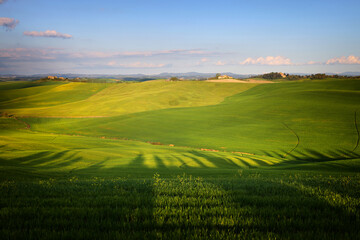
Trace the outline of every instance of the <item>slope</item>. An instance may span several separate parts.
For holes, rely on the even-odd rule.
[[[86,83],[69,83],[58,85],[52,88],[43,88],[43,92],[35,91],[33,95],[22,96],[22,90],[16,89],[7,92],[7,95],[13,97],[9,100],[0,102],[0,108],[7,112],[20,116],[32,116],[36,117],[45,116],[60,116],[64,117],[81,116],[113,116],[145,111],[170,108],[201,106],[216,104],[224,100],[224,98],[235,94],[256,86],[256,84],[216,83],[212,83],[189,81],[170,82],[162,80],[158,80],[139,83],[126,83],[108,84]]]
[[[358,139],[355,124],[354,114],[360,107],[360,82],[355,80],[327,80],[315,82],[297,82],[260,85],[230,97],[220,104],[201,107],[155,110],[101,119],[24,119],[32,125],[32,129],[39,131],[63,132],[87,135],[121,137],[132,139],[193,147],[245,152],[282,158],[295,159],[306,161],[324,161],[342,158],[353,158],[352,151]],[[355,151],[359,153],[358,147]]]

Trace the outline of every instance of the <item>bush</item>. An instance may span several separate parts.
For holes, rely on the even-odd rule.
[[[319,74],[312,74],[310,77],[310,79],[324,79],[328,76],[326,74],[322,74],[318,73]]]
[[[280,73],[276,72],[270,72],[272,73],[263,74],[261,77],[265,79],[277,79],[282,78],[282,75]]]
[[[179,81],[180,79],[176,77],[172,77],[168,80],[173,81]]]

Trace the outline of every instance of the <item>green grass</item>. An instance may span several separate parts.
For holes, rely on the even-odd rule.
[[[0,109],[4,109],[2,111],[8,112],[19,115],[36,115],[41,113],[41,109],[53,106],[57,106],[76,101],[80,101],[91,96],[95,93],[105,88],[106,84],[94,83],[68,83],[58,82],[54,83],[50,82],[44,82],[46,83],[41,83],[31,86],[24,87],[20,89],[2,90],[1,95]],[[15,107],[17,111],[10,110]],[[26,109],[32,109],[32,111],[26,111]]]
[[[115,139],[106,139],[99,137],[73,136],[62,134],[37,133],[24,130],[25,125],[21,122],[14,119],[0,118],[0,127],[2,133],[0,137],[0,165],[1,179],[7,180],[11,179],[39,177],[47,177],[72,174],[78,174],[87,176],[118,177],[136,177],[143,176],[150,177],[157,172],[167,176],[175,176],[183,172],[194,174],[216,175],[220,172],[228,173],[238,169],[247,169],[251,167],[264,167],[282,162],[282,160],[270,157],[247,156],[225,152],[208,152],[193,148],[175,147],[160,145],[154,145],[144,142]],[[29,173],[28,177],[21,173]]]
[[[330,80],[260,84],[149,81],[142,83],[84,83],[34,82],[0,83],[0,111],[16,115],[12,118],[0,118],[0,239],[218,239],[360,239],[360,150],[357,146],[360,103],[360,80]],[[89,116],[109,116],[94,119]]]
[[[111,83],[107,84],[97,83],[56,83],[55,87],[50,87],[39,89],[33,87],[25,90],[28,92],[32,91],[32,95],[28,97],[23,97],[23,93],[15,89],[11,91],[6,90],[6,95],[12,100],[0,102],[0,108],[7,112],[20,116],[61,116],[65,117],[80,116],[113,116],[160,109],[199,106],[210,105],[220,103],[224,98],[248,89],[257,84],[225,84],[187,81],[185,82],[169,82],[162,80],[157,80],[140,83]],[[40,90],[41,94],[37,94]]]
[[[231,178],[207,179],[182,175],[166,180],[156,173],[152,179],[137,179],[117,178],[107,179],[95,177],[85,180],[72,177],[62,180],[51,179],[28,182],[5,181],[0,186],[2,196],[0,202],[3,207],[0,211],[1,235],[6,238],[49,239],[86,239],[91,238],[104,239],[271,239],[359,239],[359,196],[358,187],[360,183],[360,176],[337,176],[299,173],[271,174],[264,175],[260,172],[246,170]]]
[[[99,136],[120,137],[144,141],[158,142],[182,146],[244,152],[281,158],[285,156],[290,159],[301,159],[305,160],[320,159],[353,158],[353,153],[358,137],[355,125],[355,112],[360,110],[360,81],[354,80],[337,81],[299,82],[268,84],[260,85],[227,98],[219,104],[200,107],[192,107],[177,109],[167,109],[141,112],[102,119],[67,119],[29,118],[24,120],[30,123],[33,130]],[[360,154],[360,148],[355,148],[355,153]],[[357,125],[359,121],[359,114],[357,114]]]

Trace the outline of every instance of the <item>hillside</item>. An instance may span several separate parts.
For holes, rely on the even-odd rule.
[[[119,83],[115,84],[87,83],[78,83],[48,82],[31,85],[13,84],[0,83],[0,93],[1,97],[0,110],[19,116],[31,116],[35,117],[48,116],[59,116],[63,117],[82,116],[113,116],[160,109],[211,105],[223,102],[224,98],[246,90],[257,84],[227,84],[209,83],[193,81],[175,82],[170,82],[162,80],[157,80],[140,83]],[[15,89],[8,90],[11,87]]]
[[[266,84],[207,82],[169,82],[161,80],[136,83],[5,82],[0,84],[0,160],[0,235],[7,238],[34,239],[205,239],[359,239],[358,223],[360,218],[359,188],[360,184],[360,154],[359,139],[360,81],[352,80],[328,79],[319,81],[289,82]]]
[[[257,85],[243,84],[230,84],[228,94],[252,87],[246,91],[234,94],[221,101],[224,95],[223,91],[229,83],[199,83],[187,82],[193,85],[192,92],[198,92],[196,96],[202,95],[219,94],[217,99],[218,103],[205,106],[195,106],[184,108],[175,108],[160,109],[169,106],[168,102],[161,102],[165,95],[167,99],[170,95],[157,94],[149,104],[140,101],[138,108],[129,108],[133,113],[104,118],[28,118],[24,119],[35,131],[77,134],[92,136],[105,136],[155,142],[200,148],[243,152],[281,158],[286,157],[293,160],[300,159],[305,161],[315,159],[323,161],[341,158],[353,158],[359,153],[357,128],[359,114],[355,115],[360,107],[360,82],[355,80],[330,80],[326,81],[296,82]],[[163,91],[157,87],[162,82],[156,82],[153,90],[143,82],[135,86],[146,94]],[[136,102],[137,93],[125,91],[129,94],[124,97],[129,102]],[[177,89],[177,97],[189,96],[188,89]],[[105,111],[101,108],[93,107],[91,115],[102,115]],[[109,88],[102,91],[107,93],[108,98],[118,99],[109,92],[113,88]],[[75,115],[77,108],[70,108]],[[121,109],[122,104],[113,108]],[[207,88],[202,88],[207,84],[211,86]],[[202,104],[211,103],[204,100]],[[96,94],[92,97],[101,97]],[[22,108],[15,111],[21,112]],[[140,84],[144,84],[143,90]]]

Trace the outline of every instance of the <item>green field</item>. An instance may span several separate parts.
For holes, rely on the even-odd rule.
[[[64,82],[4,82],[0,84],[0,167],[0,239],[170,239],[360,239],[360,80],[348,79],[326,79],[317,81],[299,81],[264,84],[187,81],[171,82],[160,80],[142,82],[96,83]]]

